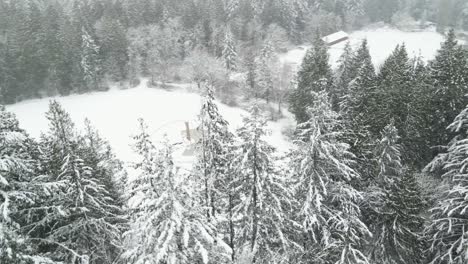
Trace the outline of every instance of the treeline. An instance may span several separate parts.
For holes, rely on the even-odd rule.
[[[447,5],[446,1],[348,0],[339,1],[273,0],[252,1],[248,0],[181,0],[177,1],[157,0],[96,0],[44,1],[22,0],[16,1],[0,0],[0,102],[11,103],[28,98],[49,95],[77,93],[108,89],[109,83],[129,81],[133,85],[140,76],[150,76],[155,83],[184,80],[185,66],[201,57],[206,58],[229,71],[246,72],[252,65],[252,54],[257,56],[265,43],[272,43],[276,51],[283,51],[292,43],[296,44],[310,41],[317,31],[326,34],[342,29],[357,28],[375,21],[402,21],[404,16],[440,22],[442,32],[445,26],[467,27],[468,21],[463,1],[451,0]],[[222,84],[226,91],[233,88],[224,75]],[[230,64],[232,59],[237,61],[236,67]]]

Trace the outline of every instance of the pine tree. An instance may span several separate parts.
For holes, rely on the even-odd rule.
[[[313,93],[314,98],[313,105],[308,114],[310,118],[307,122],[298,125],[298,131],[296,143],[298,149],[291,153],[292,161],[291,165],[298,208],[295,213],[298,222],[302,224],[302,238],[299,243],[303,245],[301,256],[303,263],[368,263],[366,256],[362,253],[362,246],[365,238],[370,234],[366,226],[360,219],[361,213],[358,205],[362,199],[361,194],[351,185],[351,181],[359,179],[359,175],[352,167],[354,163],[354,157],[349,151],[349,145],[338,140],[343,132],[343,124],[340,124],[338,114],[331,109],[331,105],[325,92]]]
[[[83,80],[85,84],[84,91],[97,90],[99,87],[101,64],[99,57],[99,47],[96,43],[92,36],[91,36],[83,26],[82,32],[81,69],[83,73]]]
[[[449,125],[448,129],[457,135],[452,140],[447,147],[447,152],[439,154],[426,168],[426,171],[438,174],[440,172],[443,179],[448,188],[444,191],[442,199],[432,209],[431,221],[426,231],[430,244],[430,263],[438,264],[447,263],[461,264],[468,262],[468,243],[466,238],[466,234],[468,227],[468,219],[467,214],[468,202],[466,198],[468,194],[467,154],[468,108],[465,108],[455,119],[453,123]]]
[[[377,177],[374,181],[376,184],[371,187],[366,200],[371,212],[367,220],[371,229],[373,236],[369,243],[369,259],[374,262],[385,263],[423,263],[423,252],[424,246],[422,238],[422,233],[424,220],[420,215],[424,207],[418,185],[413,175],[404,169],[401,160],[401,154],[400,147],[398,143],[399,138],[397,129],[392,124],[388,124],[382,132],[382,137],[378,145],[376,154],[377,160],[378,173]]]
[[[209,252],[216,251],[222,253],[221,249],[215,247],[215,243],[220,247],[224,244],[215,234],[216,228],[206,220],[204,206],[199,206],[195,183],[176,167],[172,155],[172,148],[166,141],[163,148],[159,150],[152,143],[145,124],[140,120],[140,133],[134,137],[135,143],[135,149],[141,160],[134,165],[138,172],[137,176],[129,182],[129,201],[131,216],[131,228],[125,235],[130,247],[123,256],[128,263],[210,263]]]
[[[35,242],[23,229],[28,222],[28,219],[31,213],[31,209],[37,205],[38,197],[47,190],[43,183],[37,178],[37,160],[34,159],[32,153],[36,151],[34,144],[24,131],[19,128],[18,123],[14,115],[6,111],[3,106],[0,106],[0,212],[0,260],[1,263],[21,264],[32,263],[54,263],[49,259],[41,256]]]
[[[298,123],[302,123],[308,121],[309,117],[307,113],[307,109],[312,106],[311,104],[314,100],[311,92],[318,92],[322,91],[331,92],[332,86],[332,71],[329,62],[329,56],[327,52],[327,47],[323,40],[316,36],[314,46],[308,50],[302,63],[300,71],[298,73],[297,87],[292,91],[289,99],[291,112],[294,114]]]
[[[262,116],[258,107],[253,105],[249,117],[244,118],[244,125],[237,131],[240,141],[236,147],[233,163],[236,175],[233,184],[235,195],[238,195],[239,201],[234,208],[234,218],[239,220],[237,224],[238,228],[238,245],[240,253],[240,258],[253,263],[279,263],[286,261],[290,250],[295,244],[289,237],[288,230],[292,224],[289,215],[292,209],[290,201],[292,194],[287,185],[286,179],[277,169],[274,158],[274,148],[267,143],[264,138],[268,132],[265,127],[267,122]]]
[[[49,255],[54,259],[71,263],[110,263],[118,257],[122,226],[118,224],[123,215],[116,213],[120,211],[109,192],[104,184],[106,180],[101,177],[90,164],[84,163],[87,158],[81,155],[81,142],[69,115],[63,109],[58,102],[52,101],[49,106],[49,110],[46,115],[50,123],[48,132],[42,136],[41,148],[44,171],[49,177],[49,181],[61,187],[56,194],[49,196],[45,203],[52,208],[39,222],[32,226],[32,230],[45,230],[45,234],[41,241],[48,246]]]

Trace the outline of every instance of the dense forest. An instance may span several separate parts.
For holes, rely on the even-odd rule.
[[[174,159],[174,145],[166,141],[154,143],[145,120],[139,120],[139,131],[133,138],[132,146],[139,159],[131,165],[133,174],[116,157],[110,145],[87,119],[81,131],[59,102],[51,100],[46,116],[50,125],[38,140],[29,136],[13,113],[0,105],[0,264],[80,264],[125,263],[140,264],[249,263],[378,264],[468,264],[468,105],[468,51],[458,43],[455,30],[444,30],[448,26],[461,30],[467,27],[467,9],[460,8],[465,1],[395,1],[374,0],[334,1],[267,0],[261,1],[189,1],[142,0],[136,1],[0,1],[0,90],[5,103],[46,95],[78,93],[104,89],[112,83],[132,86],[143,76],[160,86],[186,78],[195,83],[203,99],[199,115],[199,129],[202,133],[193,166],[188,170],[177,165]],[[419,20],[435,21],[446,37],[434,59],[426,63],[420,57],[410,58],[404,44],[398,45],[383,64],[375,68],[365,39],[357,49],[347,45],[336,70],[329,65],[328,47],[319,36],[347,27],[357,27],[380,20],[390,23],[404,14]],[[264,108],[265,103],[284,103],[298,122],[289,136],[295,147],[287,153],[278,152],[268,141],[267,118],[272,118]],[[274,54],[290,44],[311,43],[297,75],[285,83],[276,78],[287,70],[278,68]],[[218,109],[218,99],[227,100],[235,95],[257,98],[249,107],[249,113],[240,129],[233,130]],[[244,73],[246,78],[238,81],[234,73]]]

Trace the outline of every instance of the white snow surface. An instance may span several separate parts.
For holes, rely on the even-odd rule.
[[[32,136],[37,138],[48,129],[48,122],[45,116],[50,99],[54,99],[60,102],[66,111],[70,114],[78,129],[82,129],[85,117],[89,119],[93,126],[97,128],[102,136],[109,141],[118,157],[125,162],[134,162],[136,157],[131,147],[133,143],[132,136],[138,133],[138,118],[143,118],[148,126],[155,144],[160,143],[166,135],[171,143],[178,143],[185,142],[181,134],[185,129],[184,122],[188,121],[192,129],[198,125],[197,118],[200,111],[201,97],[195,93],[188,92],[181,85],[172,90],[147,87],[145,79],[138,87],[124,90],[112,89],[106,92],[94,92],[86,94],[30,100],[7,106],[7,110],[15,113],[20,122],[20,126]],[[281,151],[287,151],[291,145],[281,133],[284,124],[291,122],[291,117],[287,120],[280,120],[276,122],[269,122],[269,127],[271,134],[268,139],[270,143]],[[218,106],[221,113],[229,123],[233,131],[242,125],[243,117],[248,113],[241,109],[227,106],[218,102]],[[176,146],[175,160],[182,166],[192,164],[194,157],[181,155],[187,142]]]
[[[417,56],[422,56],[423,60],[427,61],[433,59],[442,42],[444,41],[444,36],[436,32],[434,28],[428,29],[426,31],[410,32],[403,31],[387,26],[383,27],[365,29],[353,32],[349,34],[349,41],[354,50],[358,48],[364,38],[368,40],[369,48],[372,59],[375,66],[379,67],[392,52],[398,44],[405,44],[410,57]],[[303,58],[307,50],[310,46],[300,46],[295,49],[280,55],[280,62],[291,64],[296,67],[300,66]],[[342,53],[347,41],[329,46],[330,62],[333,68],[337,67],[339,59]]]

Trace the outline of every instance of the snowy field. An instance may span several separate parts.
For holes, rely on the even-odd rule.
[[[138,118],[143,118],[149,126],[149,130],[156,144],[166,136],[171,142],[176,143],[184,142],[183,132],[185,128],[185,122],[189,122],[192,129],[197,126],[197,117],[200,111],[201,97],[194,93],[187,92],[181,88],[171,91],[155,88],[148,88],[145,81],[139,87],[123,90],[113,90],[106,92],[95,92],[87,94],[52,98],[59,101],[68,112],[79,129],[83,127],[83,120],[87,117],[100,132],[102,136],[108,140],[120,159],[127,162],[133,161],[135,157],[131,148],[132,138],[138,131]],[[49,98],[25,101],[11,106],[7,106],[7,110],[14,112],[20,121],[20,125],[34,137],[38,138],[42,131],[47,130],[48,124],[45,113],[48,109]],[[282,135],[281,131],[285,122],[292,122],[291,120],[285,119],[278,122],[269,122],[271,133],[268,140],[280,150],[286,151],[290,145]],[[218,103],[220,111],[231,125],[233,130],[242,125],[243,116],[247,114],[243,109],[229,107]],[[181,155],[185,145],[181,144],[176,151],[176,158],[180,164],[191,164],[193,157]]]
[[[389,27],[380,27],[382,28],[360,30],[350,33],[350,37],[349,41],[354,50],[359,46],[363,39],[367,39],[371,55],[374,63],[377,67],[383,63],[385,59],[389,56],[396,46],[400,44],[405,43],[407,49],[410,56],[421,56],[426,61],[434,58],[436,51],[440,48],[440,44],[444,41],[444,36],[436,32],[434,28],[426,31],[418,32],[406,32]],[[301,46],[279,56],[282,63],[288,63],[297,66],[301,63],[309,46]],[[335,68],[343,50],[346,42],[342,42],[334,45],[329,48],[330,62]]]

